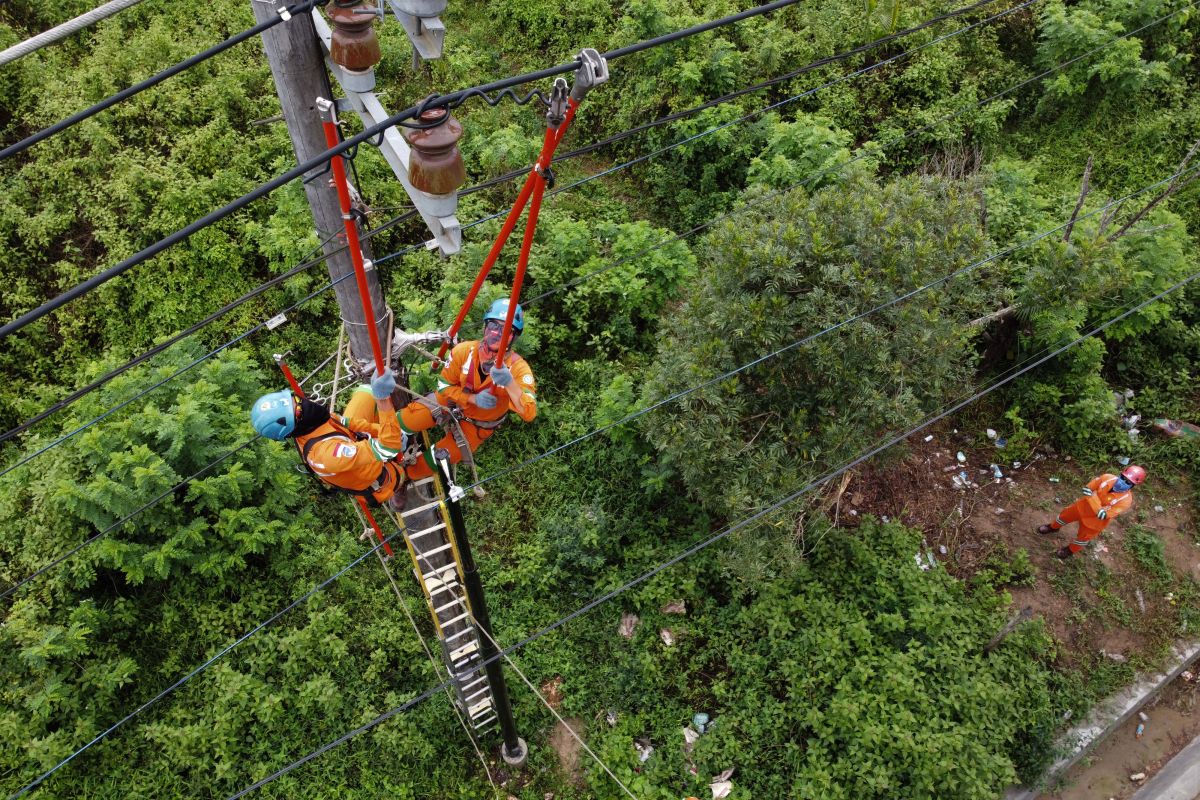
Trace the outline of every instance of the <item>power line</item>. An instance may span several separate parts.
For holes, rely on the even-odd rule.
[[[185,71],[234,46],[265,31],[294,15],[306,13],[321,0],[306,0],[286,9],[286,13],[281,12],[267,22],[260,23],[213,46],[109,97],[14,144],[0,150],[0,161],[22,152],[30,147],[135,95],[181,72]]]
[[[844,325],[862,318],[873,313],[910,297],[918,292],[923,291],[966,271],[1008,254],[1015,250],[1033,243],[1053,234],[1065,227],[1065,225],[1046,232],[1032,239],[1026,240],[1012,247],[1007,250],[992,256],[982,262],[978,262],[972,265],[968,265],[960,270],[950,274],[939,280],[911,292],[904,296],[896,298],[848,320],[841,322],[836,325],[805,338],[792,343],[779,350],[762,357],[751,363],[738,368],[727,374],[720,376],[700,385],[682,391],[646,408],[632,413],[623,419],[592,431],[577,438],[544,452],[525,461],[487,477],[468,487],[471,488],[512,473],[523,468],[546,458],[583,441],[612,429],[613,428],[626,423],[655,409],[686,395],[731,376],[741,371],[764,361],[790,349],[800,346],[819,337],[827,334]],[[1166,181],[1173,180],[1179,177],[1183,172],[1183,170],[1164,180],[1138,190],[1096,211],[1083,215],[1083,218],[1085,218],[1129,199],[1155,187]],[[1043,73],[1020,83],[1015,86],[997,93],[977,104],[988,102],[1033,80],[1037,80],[1053,71],[1076,61],[1084,56],[1078,56]],[[57,442],[51,444],[34,454],[8,468],[0,473],[0,477],[24,463],[49,449],[57,444]],[[307,296],[290,308],[294,308],[328,289],[333,284],[330,284]],[[757,198],[755,202],[759,202],[767,197],[777,196],[784,191],[789,191],[805,181],[802,181],[784,190],[780,190],[769,194],[761,198]],[[863,156],[860,156],[836,167],[828,169],[816,175],[824,174],[843,167],[847,164],[852,162]],[[1123,37],[1115,37],[1107,43],[1089,52],[1094,52]],[[249,335],[259,328],[263,327],[264,323],[259,325],[244,334],[239,339]],[[185,371],[200,362],[197,361],[180,371]],[[151,391],[166,381],[163,381],[147,390],[146,392]],[[1161,18],[1154,23],[1160,22],[1171,15]],[[899,138],[902,139],[913,134],[909,133]],[[653,249],[665,243],[653,246],[648,249]],[[939,124],[940,120],[926,127]],[[722,218],[719,218],[707,224],[712,224]],[[965,113],[964,109],[955,114]],[[814,176],[810,176],[804,180],[810,180]],[[79,432],[78,430],[69,435],[73,435]],[[735,212],[730,212],[730,214],[725,215],[726,217]],[[690,235],[690,232],[684,235]],[[414,249],[420,246],[414,246]],[[666,241],[673,241],[671,239]],[[698,230],[699,228],[692,231]]]
[[[1098,326],[1015,373],[977,392],[966,399],[942,411],[847,462],[761,510],[732,523],[717,533],[690,547],[617,588],[610,591],[490,657],[488,662],[504,658],[599,606],[652,578],[667,569],[744,528],[772,514],[802,496],[966,406],[1127,317],[1199,278],[1199,271],[1165,290]],[[433,687],[408,701],[328,743],[231,796],[228,800],[236,800],[364,732],[399,714],[409,710],[449,685],[449,681]]]
[[[135,254],[0,327],[0,338],[8,336],[189,237],[193,234],[225,218],[278,188],[311,171],[322,167],[332,158],[431,108],[455,108],[474,96],[489,99],[489,93],[501,92],[509,88],[575,71],[579,65],[578,61],[571,62],[443,95],[433,96],[386,119],[282,174],[143,249]],[[605,53],[603,57],[612,60],[775,10],[793,4],[798,0],[777,0],[749,10]],[[306,0],[305,6],[316,0]],[[0,158],[4,157],[5,151],[0,151]]]
[[[118,13],[142,1],[140,0],[110,0],[102,5],[77,17],[10,47],[0,53],[0,66],[9,63],[32,53],[46,46]]]
[[[709,129],[652,152],[610,168],[596,175],[587,177],[551,192],[552,196],[651,158],[718,131],[814,93],[822,89],[853,78],[948,39],[1012,13],[1030,5],[1039,0],[1027,0],[1022,4],[942,36],[911,50],[905,51],[884,61],[879,62],[785,100],[752,112],[737,119]],[[200,322],[118,369],[113,371],[82,388],[45,411],[0,436],[2,442],[23,431],[125,371],[191,334],[270,287],[324,260],[325,256],[303,264],[263,285],[215,312]],[[967,13],[997,0],[983,0],[974,5],[934,18],[914,27],[860,46],[851,50],[814,62],[788,74],[716,99],[694,109],[640,126],[641,130],[729,100],[751,91],[779,82],[821,65],[834,62],[908,34],[922,30],[937,22]],[[375,260],[377,265],[422,248],[422,245],[415,245]],[[407,212],[384,224],[367,235],[374,235],[405,218],[413,216],[414,212]],[[464,229],[473,227],[508,212],[499,212],[468,224]],[[589,152],[610,140],[593,144],[575,153]],[[48,449],[86,428],[86,426],[51,444]],[[559,290],[552,290],[535,298],[535,301]],[[523,173],[514,172],[501,178],[510,178]],[[622,137],[629,135],[629,131],[616,135]],[[0,478],[8,471],[0,471]],[[9,469],[20,466],[20,462]],[[696,227],[691,233],[701,229]],[[31,458],[41,453],[35,453]]]
[[[387,715],[383,715],[374,722],[354,731],[322,749],[312,754],[304,759],[266,779],[253,787],[243,792],[252,790],[254,788],[272,780],[287,771],[289,771],[307,760],[318,755],[345,740],[360,732],[364,731],[376,724],[408,707],[410,707],[418,702],[444,688],[444,684],[439,686],[436,686],[428,692],[417,698],[399,709],[395,709]],[[600,429],[592,433],[561,446],[549,451],[541,456],[523,463],[512,469],[506,471],[489,477],[485,481],[491,480],[504,474],[508,474],[527,465],[550,455],[576,443],[592,436],[616,426],[616,425],[623,424],[636,416],[646,413],[654,408],[678,398],[682,393],[679,395],[673,396],[649,408],[640,411],[628,416],[624,419],[614,424]],[[773,353],[759,358],[742,367],[739,367],[738,370],[728,373],[720,379],[723,379],[737,372],[761,362],[779,353],[791,348],[810,341],[825,333],[836,329],[857,319],[861,319],[866,314],[882,309],[899,301],[899,299],[895,299],[876,307],[869,312],[865,312],[828,328],[824,329],[824,331],[801,339],[786,347]],[[291,604],[282,611],[273,616],[265,623],[256,627],[255,629],[248,634],[244,636],[224,651],[222,652],[227,652],[242,641],[243,641],[251,635],[277,619],[289,609],[293,607],[298,603],[309,597],[314,593],[322,588],[343,574],[358,563],[359,563],[370,553],[369,552],[358,558],[344,569],[337,573],[334,577],[323,583],[306,595]],[[1119,199],[1113,201],[1105,206],[1083,215],[1078,219],[1082,219],[1093,216],[1119,204],[1123,203],[1132,197],[1152,189],[1166,182],[1173,180],[1184,172],[1181,172],[1146,187]],[[585,607],[577,612],[573,615],[545,629],[540,633],[526,639],[505,651],[507,653],[511,652],[516,649],[523,646],[534,639],[550,631],[574,617],[589,610],[600,602],[603,602],[610,597],[606,596],[594,604]],[[1066,225],[1061,225],[1051,230],[1044,232],[1021,244],[999,254],[991,256],[976,263],[976,266],[986,263],[995,259],[1014,250],[1018,247],[1038,241],[1047,237],[1062,229]],[[85,745],[84,749],[89,747],[97,741],[110,733],[126,721],[147,707],[163,697],[172,690],[168,689],[148,703],[145,704],[132,714],[128,716],[120,722],[113,726],[91,742]],[[60,764],[37,780],[27,788],[34,786],[54,771],[61,767],[62,763]],[[1140,305],[1117,318],[1118,319],[1123,318],[1136,311],[1148,304],[1148,302]],[[1026,368],[1022,372],[1026,371],[1043,362],[1055,354],[1051,355]],[[1181,283],[1161,294],[1153,299],[1157,299],[1184,284]],[[946,279],[955,275],[962,274],[967,269],[965,267],[950,274]],[[678,560],[682,560],[687,554],[686,554],[675,561],[670,562],[663,566],[656,570],[660,571]],[[949,414],[966,404],[967,403],[962,403],[960,404],[944,414],[942,416]],[[1010,381],[1020,374],[1022,373],[1018,372],[1004,380],[1004,384]],[[1200,166],[1199,166],[1185,172],[1191,173],[1200,172]],[[885,448],[880,448],[873,451],[863,458],[867,458]],[[657,573],[655,572],[646,575],[638,581],[646,579]],[[690,392],[702,387],[708,384],[701,384],[701,386],[688,390]],[[66,760],[68,761],[82,751],[78,751]],[[387,538],[388,543],[397,534],[393,534],[393,536]],[[844,468],[840,471],[851,468],[854,464],[852,463],[851,465]],[[915,290],[914,292],[910,292],[907,296],[911,296],[916,291],[922,291],[920,290]],[[827,477],[837,476],[835,475],[841,472],[836,472]],[[1101,330],[1112,322],[1110,322],[1100,328]],[[202,666],[201,670],[207,667],[207,664]],[[747,520],[744,524],[748,524],[751,520]],[[937,419],[934,419],[927,424],[930,424]],[[701,549],[708,544],[706,544],[698,548]],[[972,400],[977,398],[980,395],[976,395]],[[198,674],[198,671],[191,674]],[[996,386],[1003,385],[1001,384],[997,384]],[[969,400],[965,402],[971,402],[971,400]],[[376,546],[382,546],[382,542],[381,544]],[[991,389],[986,390],[991,392]],[[711,384],[712,380],[708,383]],[[1193,276],[1194,279],[1197,276]],[[1061,350],[1055,352],[1061,352]],[[996,388],[994,385],[992,388]],[[213,663],[211,661],[207,663]],[[235,796],[241,796],[240,794]]]

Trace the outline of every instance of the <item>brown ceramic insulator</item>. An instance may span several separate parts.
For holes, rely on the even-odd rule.
[[[405,129],[403,134],[412,149],[409,164],[409,178],[414,187],[430,194],[451,194],[465,183],[466,175],[464,163],[457,145],[463,134],[463,127],[446,109],[429,109],[418,117],[419,121],[427,123],[442,120],[441,124],[425,129]]]
[[[354,7],[328,6],[327,12],[333,28],[330,55],[334,62],[345,69],[356,71],[368,71],[381,61],[381,51],[373,26],[375,15],[355,13],[356,7],[371,8],[369,3],[362,3]]]

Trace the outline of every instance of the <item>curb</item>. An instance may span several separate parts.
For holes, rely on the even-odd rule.
[[[1152,676],[1139,678],[1134,684],[1121,692],[1097,704],[1081,724],[1068,731],[1056,743],[1056,749],[1067,751],[1067,755],[1054,762],[1043,774],[1038,783],[1038,787],[1047,786],[1085,756],[1099,743],[1141,709],[1163,689],[1178,677],[1200,653],[1200,640],[1194,640],[1175,647],[1169,659],[1171,666],[1164,672]],[[1012,787],[1003,794],[1004,800],[1033,800],[1043,792],[1041,788]]]

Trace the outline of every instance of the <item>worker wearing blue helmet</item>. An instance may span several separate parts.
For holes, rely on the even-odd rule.
[[[392,500],[402,508],[403,492],[396,492],[404,483],[404,471],[396,460],[404,448],[404,440],[391,398],[397,384],[390,369],[382,374],[354,390],[342,416],[332,416],[326,407],[287,390],[267,394],[256,400],[250,411],[251,422],[256,431],[266,438],[278,441],[293,439],[307,468],[323,482],[336,489],[379,503]]]
[[[509,306],[509,299],[499,299],[492,304],[484,316],[482,336],[479,340],[461,342],[452,349],[449,360],[439,375],[437,398],[440,405],[458,409],[462,418],[460,423],[468,445],[473,453],[483,441],[490,437],[511,411],[528,423],[537,415],[536,382],[527,361],[510,348],[506,354],[502,367],[495,367]],[[403,431],[411,435],[434,427],[435,419],[428,405],[417,400],[401,410],[400,423]],[[462,461],[462,454],[453,436],[449,432],[436,444],[447,451],[453,464]],[[431,474],[432,465],[423,459],[407,468],[408,478],[418,480]],[[524,329],[524,310],[517,304],[513,318],[512,342],[516,343]]]

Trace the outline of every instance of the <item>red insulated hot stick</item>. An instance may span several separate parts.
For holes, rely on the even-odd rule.
[[[356,497],[362,511],[375,533],[384,550],[388,556],[393,556],[394,554],[381,529],[371,513],[369,506],[364,497]]]
[[[452,340],[459,331],[475,300],[486,278],[513,230],[532,192],[536,171],[536,166],[528,176],[497,238],[494,242],[478,273],[476,278],[453,324],[448,332],[448,339]],[[438,351],[438,360],[442,359],[450,345],[444,342]]]
[[[347,238],[347,244],[353,265],[361,301],[367,321],[367,328],[375,362],[376,374],[383,375],[386,365],[375,322],[375,315],[368,287],[361,243],[353,216],[345,165],[341,155],[337,155],[330,160]],[[317,105],[322,117],[327,146],[332,149],[338,146],[339,139],[333,102],[318,97]]]
[[[304,398],[305,394],[287,364],[283,355],[275,354],[274,358],[277,364],[294,393],[300,398]]]

